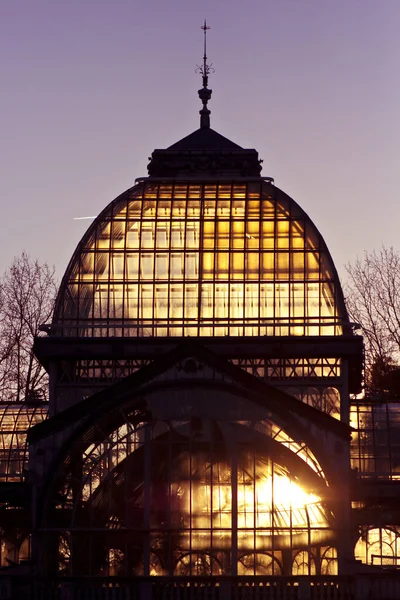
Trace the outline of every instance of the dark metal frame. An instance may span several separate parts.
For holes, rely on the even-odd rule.
[[[305,213],[294,201],[266,180],[218,182],[192,181],[158,182],[148,178],[113,201],[99,216],[82,239],[65,274],[59,293],[54,319],[50,330],[52,335],[107,337],[206,335],[340,335],[350,327],[336,270],[322,237]],[[129,240],[135,230],[135,242]]]

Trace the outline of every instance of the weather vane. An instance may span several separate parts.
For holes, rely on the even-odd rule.
[[[207,32],[210,28],[210,26],[207,26],[206,20],[204,20],[204,24],[200,27],[204,32],[204,44],[203,65],[197,65],[196,72],[201,74],[203,79],[203,87],[207,89],[208,82],[208,78],[209,74],[215,72],[212,62],[209,66],[207,63]]]
[[[203,65],[197,65],[196,72],[202,74],[203,88],[198,91],[199,96],[203,104],[203,107],[200,112],[201,117],[200,124],[201,128],[210,128],[210,112],[206,105],[211,97],[212,90],[208,88],[208,78],[209,74],[215,72],[212,63],[207,65],[207,32],[210,28],[204,19],[204,24],[200,27],[204,32],[204,44]]]

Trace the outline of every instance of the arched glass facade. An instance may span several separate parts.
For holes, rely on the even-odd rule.
[[[188,581],[194,576],[212,579],[336,575],[350,554],[341,537],[348,514],[340,495],[346,485],[336,471],[348,466],[345,446],[348,432],[337,420],[346,416],[347,377],[352,367],[352,334],[337,273],[323,239],[305,212],[269,180],[256,175],[260,169],[257,152],[241,149],[218,134],[199,131],[166,150],[154,151],[149,168],[150,175],[110,203],[96,218],[77,247],[61,283],[52,324],[38,345],[54,376],[54,420],[33,432],[35,452],[41,453],[44,438],[57,446],[56,459],[47,465],[38,505],[38,558],[43,574],[82,578],[117,576],[159,580]]]
[[[400,566],[400,528],[394,525],[386,527],[361,527],[361,536],[358,540],[355,547],[355,555],[356,559],[361,560],[364,564],[377,566],[394,567],[398,569]]]
[[[253,421],[258,409],[251,403],[240,401],[231,394],[218,394],[220,406],[213,411],[217,396],[210,396],[206,411],[210,418],[202,418],[186,394],[162,393],[158,396],[150,396],[147,406],[155,410],[158,402],[182,413],[193,413],[190,418],[148,419],[148,410],[134,410],[134,406],[117,407],[110,413],[108,422],[113,422],[118,414],[119,426],[108,426],[103,419],[93,424],[74,441],[58,472],[49,505],[57,499],[57,508],[70,519],[58,530],[54,513],[43,506],[43,527],[53,533],[57,530],[57,570],[64,575],[208,576],[229,575],[291,575],[334,574],[337,569],[336,548],[339,526],[333,513],[330,487],[320,463],[302,437],[289,434],[280,417]],[[245,421],[232,418],[239,410],[252,420]],[[198,398],[195,389],[190,396]]]
[[[52,329],[53,335],[76,336],[234,336],[341,335],[348,320],[336,271],[323,239],[304,211],[289,197],[270,183],[260,179],[246,182],[163,182],[144,180],[112,202],[99,216],[82,239],[65,274],[59,295]]]

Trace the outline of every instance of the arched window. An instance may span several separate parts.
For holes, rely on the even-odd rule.
[[[366,530],[358,540],[355,547],[355,558],[362,561],[364,564],[396,567],[400,566],[400,530],[396,527],[388,528],[371,528]]]
[[[296,550],[293,569],[300,571],[316,569],[313,560],[308,558],[309,547],[325,547],[322,564],[326,573],[332,574],[336,558],[326,546],[335,536],[324,475],[305,445],[297,443],[272,422],[258,423],[255,430],[246,422],[217,421],[201,418],[143,422],[138,415],[136,425],[129,419],[98,441],[85,446],[86,435],[70,450],[75,459],[64,464],[70,465],[56,498],[62,498],[72,520],[59,537],[59,572],[66,574],[174,575],[265,574],[283,574],[282,557],[286,549]],[[51,529],[51,512],[46,511],[47,527]]]
[[[316,565],[314,556],[310,552],[306,550],[301,550],[294,555],[292,569],[292,575],[296,576],[303,575],[316,575]]]

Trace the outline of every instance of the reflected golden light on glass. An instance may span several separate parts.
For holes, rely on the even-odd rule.
[[[228,436],[230,427],[207,421],[197,424],[194,432],[192,423],[186,419],[133,424],[127,421],[101,441],[90,444],[81,455],[82,482],[79,494],[73,475],[68,485],[60,493],[65,507],[78,517],[81,506],[90,519],[97,519],[97,515],[110,514],[104,529],[110,542],[105,547],[103,574],[122,574],[130,563],[136,575],[198,575],[241,574],[276,575],[283,574],[283,556],[288,570],[291,552],[293,572],[300,574],[313,573],[315,568],[314,556],[321,556],[318,569],[332,575],[337,566],[336,552],[331,544],[334,539],[333,516],[324,497],[327,486],[320,468],[305,445],[294,441],[272,422],[258,422],[254,437],[267,436],[274,440],[269,452],[256,451],[249,443],[249,427],[254,428],[254,423],[236,422],[233,432],[238,441],[228,448],[220,435]],[[299,457],[284,464],[278,463],[270,453],[279,441]],[[297,464],[304,475],[309,470],[308,484],[302,483],[295,474]],[[131,556],[130,545],[133,538],[138,550]],[[60,564],[67,565],[60,548]],[[114,543],[118,539],[127,540],[120,545]],[[300,458],[306,463],[300,467]]]
[[[342,333],[337,304],[336,275],[318,236],[302,211],[290,200],[275,201],[267,184],[185,185],[143,184],[112,204],[92,226],[71,263],[64,304],[57,309],[55,321],[72,325],[71,319],[78,319],[81,335],[120,335],[134,336],[229,335],[244,335],[252,326],[252,335],[336,335]],[[180,304],[168,301],[166,314],[161,317],[158,308],[157,284],[163,281],[183,298]],[[195,281],[197,310],[185,312],[184,288],[187,281]],[[228,287],[222,299],[215,288],[221,283]],[[148,300],[143,304],[142,286],[148,282]],[[211,283],[210,295],[203,292],[204,283]],[[108,321],[108,317],[121,320],[119,324]],[[113,286],[113,294],[101,286]],[[233,289],[236,281],[240,286]]]
[[[28,403],[24,404],[11,403],[0,406],[0,481],[7,482],[17,482],[23,479],[27,467],[29,454],[27,438],[27,433],[30,428],[47,418],[47,406],[45,403],[31,406]]]
[[[280,535],[288,535],[293,527],[328,527],[328,521],[319,496],[304,489],[287,475],[281,474],[273,474],[265,475],[266,470],[270,471],[271,465],[259,462],[256,467],[253,476],[239,469],[236,493],[237,527],[241,529],[251,529],[248,534],[250,543],[254,543],[254,528],[260,529],[259,536],[272,535],[270,529],[274,523],[283,528]],[[218,479],[225,479],[227,483],[215,482],[207,485],[199,481],[193,481],[190,487],[184,481],[172,486],[172,494],[180,499],[179,510],[185,512],[190,519],[193,527],[206,529],[212,521],[214,527],[226,529],[232,527],[233,505],[232,497],[235,488],[230,480],[231,472],[227,465],[220,463],[213,465],[213,469],[218,472]]]
[[[397,527],[391,528],[373,528],[368,530],[357,542],[355,548],[355,558],[359,560],[364,564],[379,566],[383,566],[400,567],[400,533]]]

